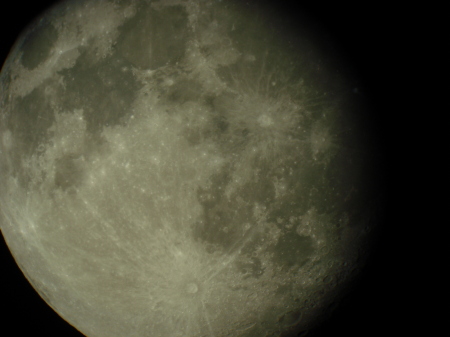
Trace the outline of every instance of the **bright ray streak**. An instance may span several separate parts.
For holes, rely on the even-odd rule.
[[[225,269],[238,257],[241,252],[242,248],[244,248],[247,243],[252,239],[256,232],[258,225],[255,225],[251,230],[244,234],[244,237],[238,241],[229,249],[228,253],[226,253],[224,258],[220,261],[216,267],[216,269],[211,275],[207,276],[206,281],[207,282],[211,280],[215,277]]]
[[[201,302],[202,304],[204,316],[208,326],[211,337],[215,337],[214,331],[211,325],[207,311],[204,301]]]

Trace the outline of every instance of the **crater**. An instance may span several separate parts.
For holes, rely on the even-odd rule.
[[[188,283],[186,287],[186,289],[187,293],[192,294],[194,294],[198,292],[198,287],[196,283]]]
[[[278,318],[278,322],[284,327],[291,327],[296,325],[300,323],[301,319],[301,311],[297,311],[299,310],[295,311],[290,311]]]

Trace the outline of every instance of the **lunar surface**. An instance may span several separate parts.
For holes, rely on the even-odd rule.
[[[364,112],[352,106],[353,88],[347,86],[341,72],[317,61],[322,55],[314,46],[314,37],[293,32],[266,6],[239,1],[187,0],[136,1],[131,0],[87,1],[65,1],[39,16],[21,35],[2,68],[0,81],[0,224],[3,235],[20,269],[39,294],[62,318],[88,337],[268,337],[296,335],[314,327],[342,295],[364,261],[362,248],[373,228],[377,201],[372,186],[371,155],[364,137],[367,132],[360,120]]]

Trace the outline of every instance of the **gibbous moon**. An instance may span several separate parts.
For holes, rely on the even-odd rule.
[[[2,68],[0,80],[0,227],[8,246],[24,275],[43,299],[66,321],[88,337],[256,337],[295,336],[316,326],[338,302],[364,262],[369,234],[376,224],[377,197],[367,126],[361,121],[365,111],[353,103],[355,91],[335,62],[317,61],[332,59],[335,55],[322,55],[317,35],[295,30],[264,2],[205,0],[75,0],[60,2],[36,19],[19,37]]]

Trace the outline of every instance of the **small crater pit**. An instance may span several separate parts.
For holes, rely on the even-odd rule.
[[[188,283],[186,287],[186,289],[187,293],[192,294],[194,294],[198,292],[198,287],[196,283]]]

